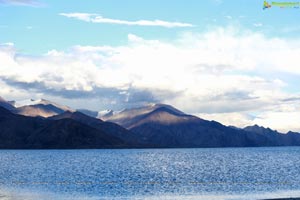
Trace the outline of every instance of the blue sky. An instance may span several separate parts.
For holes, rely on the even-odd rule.
[[[77,2],[53,0],[54,1],[40,1],[39,4],[32,1],[28,1],[28,6],[19,6],[11,1],[4,1],[0,6],[1,11],[0,16],[1,43],[10,41],[17,45],[19,49],[27,53],[32,53],[37,54],[44,53],[53,48],[62,50],[74,45],[117,45],[127,43],[127,33],[134,33],[148,39],[157,39],[170,40],[177,37],[177,35],[187,30],[201,32],[216,26],[224,26],[232,24],[244,27],[251,30],[261,31],[270,36],[289,37],[294,37],[298,35],[300,29],[298,20],[300,16],[299,9],[286,9],[274,8],[267,10],[262,10],[262,0],[253,0],[255,1],[243,0],[238,1],[230,0],[213,0],[199,1],[195,0],[183,1],[166,0],[162,1],[158,0],[148,1],[126,0],[122,1],[114,0],[93,0],[88,3],[84,1],[75,1]],[[112,24],[92,24],[65,18],[58,13],[75,13],[73,12],[88,13],[95,13],[107,18],[129,20],[133,21],[142,19],[149,20],[159,19],[174,22],[184,22],[193,24],[196,27],[186,28],[172,28],[118,25]]]
[[[263,0],[186,0],[153,0],[149,1],[127,0],[108,0],[72,1],[54,0],[50,1],[20,0],[0,0],[0,76],[1,96],[9,100],[21,100],[31,98],[45,98],[76,108],[87,108],[92,110],[119,109],[160,102],[174,105],[184,111],[208,119],[216,120],[229,125],[243,126],[257,124],[274,128],[283,131],[291,130],[300,131],[299,121],[300,117],[300,70],[299,66],[300,44],[300,9],[272,7],[263,11]]]

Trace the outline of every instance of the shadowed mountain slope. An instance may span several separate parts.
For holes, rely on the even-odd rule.
[[[30,117],[14,114],[2,107],[0,107],[0,148],[17,149],[35,149],[39,148],[41,149],[56,148],[60,149],[71,148],[115,148],[126,147],[125,143],[122,139],[113,136],[105,132],[71,119],[50,120],[37,117]]]
[[[68,111],[58,115],[54,116],[48,119],[56,120],[65,119],[71,119],[86,125],[94,128],[101,131],[105,131],[108,134],[115,137],[120,138],[127,143],[134,145],[138,143],[137,138],[135,138],[135,135],[131,133],[131,132],[119,125],[111,122],[105,122],[100,119],[94,118],[86,115],[80,112],[72,112]]]

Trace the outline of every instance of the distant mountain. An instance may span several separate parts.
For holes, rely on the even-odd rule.
[[[85,109],[77,109],[77,111],[89,116],[92,117],[100,119],[112,116],[114,113],[114,111],[112,110],[105,110],[97,112],[98,111],[93,111]]]
[[[123,126],[124,127],[129,129],[136,125],[136,121],[137,122],[147,114],[148,114],[160,108],[165,108],[178,115],[185,115],[184,113],[180,111],[169,105],[163,104],[150,104],[150,105],[142,107],[130,109],[124,109],[123,111],[116,113],[102,116],[101,120],[102,119],[106,121],[109,121],[117,123]],[[163,119],[160,121],[165,121],[168,119]]]
[[[104,111],[99,111],[97,115],[97,118],[101,119],[105,118],[103,119],[110,117],[111,117],[116,113],[112,110],[102,110]]]
[[[300,134],[295,132],[291,132],[291,131],[285,134],[279,132],[275,130],[273,130],[269,128],[262,127],[262,126],[255,125],[253,126],[248,126],[243,129],[244,130],[250,133],[256,133],[268,138],[268,140],[272,141],[272,143],[275,143],[280,146],[289,146],[300,145]]]
[[[256,125],[250,126],[248,126],[242,129],[246,130],[244,131],[252,132],[264,135],[275,135],[280,133],[276,131],[269,128],[264,128],[266,127],[259,126],[255,124]]]
[[[96,111],[94,111],[86,109],[79,109],[75,110],[77,111],[91,117],[96,118],[97,118],[98,114],[98,112]]]
[[[7,101],[1,97],[0,98],[0,107],[3,107],[11,111],[15,110],[15,108],[12,103]]]
[[[103,131],[107,133],[107,134],[121,139],[128,144],[136,145],[138,143],[136,138],[135,137],[131,132],[119,125],[111,122],[105,122],[100,119],[88,116],[80,112],[72,112],[68,111],[58,115],[54,116],[49,118],[49,119],[56,120],[67,119],[71,119],[76,121],[94,128],[100,131]]]
[[[43,117],[48,117],[60,114],[66,111],[73,111],[72,109],[66,106],[63,106],[53,102],[43,99],[38,100],[34,100],[30,99],[32,100],[28,100],[17,102],[15,102],[15,108],[16,106],[15,113],[26,116],[30,116],[34,117],[38,116]]]
[[[39,148],[43,149],[54,148],[62,149],[67,148],[167,148],[216,147],[245,147],[268,146],[300,146],[300,133],[290,132],[283,134],[269,128],[261,127],[257,125],[241,128],[230,126],[225,126],[218,122],[205,120],[198,117],[187,114],[169,105],[163,104],[152,104],[139,108],[127,109],[117,112],[110,110],[95,112],[87,110],[75,111],[67,107],[43,99],[18,102],[12,101],[6,101],[0,97],[0,148],[6,148],[11,149],[16,148],[35,149]]]
[[[159,104],[154,104],[149,106],[138,108],[125,110],[116,115],[106,118],[106,120],[119,124],[127,128],[136,134],[140,139],[143,144],[165,147],[231,147],[254,146],[265,146],[277,145],[264,136],[256,133],[252,133],[234,128],[227,127],[217,122],[204,120],[194,116],[188,115],[169,105]]]
[[[110,134],[103,130],[100,130],[79,122],[70,118],[55,120],[45,119],[38,117],[29,117],[15,114],[0,106],[0,148],[5,149],[5,148],[12,149],[41,149],[56,148],[60,149],[71,148],[120,148],[129,147],[123,140]]]
[[[62,120],[52,121],[40,130],[30,135],[27,140],[28,144],[32,144],[33,148],[80,148],[107,148],[126,147],[125,143],[121,139],[114,137],[107,133],[103,131],[98,130],[84,124],[75,121],[71,119],[64,119]]]
[[[28,99],[17,101],[11,101],[14,102],[14,106],[16,107],[20,107],[32,105],[36,105],[40,104],[47,105],[51,104],[63,110],[70,110],[72,109],[67,106],[61,105],[55,102],[47,100],[42,98],[43,99],[35,99],[37,100],[32,99]]]

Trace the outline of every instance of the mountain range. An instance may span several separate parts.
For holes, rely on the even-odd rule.
[[[102,112],[98,112],[86,110],[75,110],[44,99],[19,102],[11,101],[6,101],[0,97],[0,148],[5,149],[63,149],[100,148],[187,148],[210,147],[246,147],[269,146],[296,146],[300,145],[300,134],[295,132],[290,132],[283,134],[268,128],[261,127],[257,125],[240,128],[229,126],[225,126],[218,122],[205,120],[192,115],[187,114],[169,105],[163,104],[152,104],[138,108],[126,109],[119,112],[108,110]]]

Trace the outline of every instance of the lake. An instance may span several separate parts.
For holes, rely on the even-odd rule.
[[[84,199],[88,200],[107,199],[256,199],[300,196],[300,147],[271,147],[269,148],[218,148],[196,149],[153,149],[101,150],[0,150],[0,200],[17,200]]]

